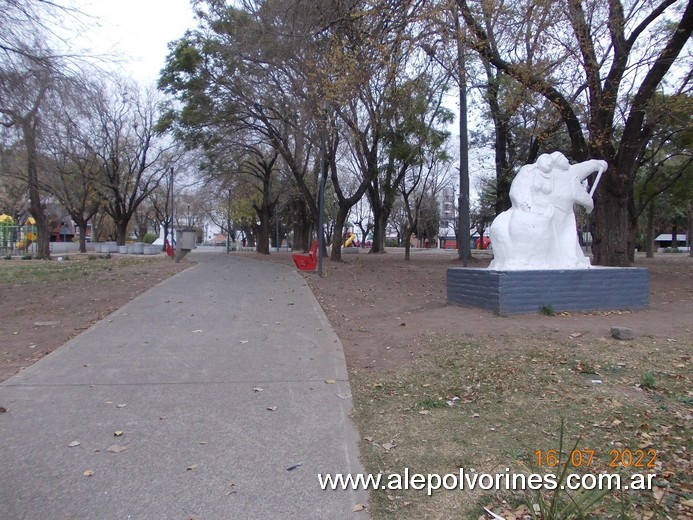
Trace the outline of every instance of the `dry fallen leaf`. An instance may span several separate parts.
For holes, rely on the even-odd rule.
[[[126,402],[121,404],[117,404],[116,407],[117,408],[123,408],[127,406]]]
[[[357,512],[364,511],[366,508],[367,507],[363,504],[358,504],[353,507],[352,512]]]
[[[81,443],[78,441],[73,441],[68,444],[68,447],[76,447],[80,445]]]
[[[326,382],[324,383],[329,384],[336,384],[336,380],[330,379],[328,379],[324,381]]]
[[[186,469],[186,471],[190,471],[195,469],[199,466],[196,464],[195,464],[188,466]]]
[[[266,408],[268,409],[266,410],[271,411],[275,411],[277,410],[277,406],[271,406]]]
[[[390,443],[385,443],[381,445],[382,448],[387,452],[388,452],[395,447],[396,447],[396,444],[389,442]]]
[[[421,415],[429,415],[430,413],[430,411],[428,410],[420,410],[418,413]]]
[[[84,476],[89,477],[93,476],[96,473],[92,470],[87,470],[83,472],[83,474]]]
[[[123,435],[125,433],[122,431],[115,431],[114,434],[114,436],[119,437]]]
[[[126,446],[114,445],[105,450],[108,452],[115,453],[120,453],[128,449],[127,448]]]

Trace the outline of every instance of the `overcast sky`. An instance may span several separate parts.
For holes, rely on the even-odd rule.
[[[167,43],[182,36],[186,29],[194,27],[195,22],[189,0],[73,0],[71,4],[87,16],[85,20],[89,28],[81,33],[84,41],[79,44],[96,54],[113,54],[119,57],[119,65],[124,73],[144,84],[155,83],[168,51]]]

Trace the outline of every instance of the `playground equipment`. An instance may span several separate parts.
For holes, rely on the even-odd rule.
[[[350,247],[353,245],[352,244],[356,238],[356,234],[354,233],[350,233],[349,232],[348,237],[344,244],[344,247]]]
[[[481,250],[488,250],[491,243],[490,238],[487,236],[483,236],[483,242],[481,238],[477,238],[476,243],[475,241],[476,249]]]
[[[296,266],[299,270],[306,271],[313,271],[316,269],[318,260],[318,242],[316,239],[312,244],[308,254],[298,253],[291,254]]]
[[[23,226],[16,223],[12,216],[4,214],[0,215],[0,251],[4,254],[15,254],[19,251],[27,251],[33,242],[37,239],[36,222],[33,217],[28,217]]]

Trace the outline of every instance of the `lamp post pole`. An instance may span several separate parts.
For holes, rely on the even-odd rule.
[[[227,255],[230,251],[231,243],[231,189],[228,189],[227,208]]]
[[[318,274],[321,278],[323,274],[323,256],[324,234],[323,214],[324,212],[324,192],[327,173],[327,155],[326,118],[325,114],[323,117],[323,127],[321,133],[321,166],[319,192],[319,207],[318,230]]]
[[[171,178],[170,183],[170,230],[171,236],[170,247],[173,249],[175,245],[175,241],[174,208],[174,170],[172,166],[170,169],[170,174]]]
[[[276,252],[279,252],[280,245],[279,238],[279,211],[278,204],[275,204],[275,236]]]

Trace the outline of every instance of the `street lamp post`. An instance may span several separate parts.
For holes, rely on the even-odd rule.
[[[275,204],[275,236],[276,252],[279,252],[280,245],[279,238],[279,211],[278,204]]]
[[[323,274],[323,259],[324,229],[323,217],[324,209],[324,194],[327,171],[327,165],[326,120],[326,116],[323,116],[323,126],[321,134],[321,166],[319,190],[319,202],[318,235],[318,274],[321,278]]]
[[[174,170],[172,166],[170,169],[170,231],[171,237],[170,246],[172,250],[175,246],[174,215]]]
[[[230,251],[231,243],[231,189],[228,189],[227,208],[227,255]]]

